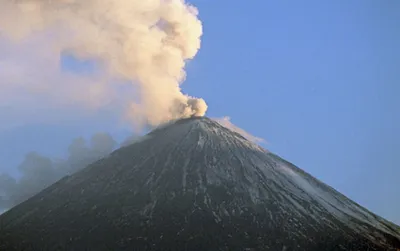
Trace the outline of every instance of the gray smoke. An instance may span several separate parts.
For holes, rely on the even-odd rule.
[[[80,170],[90,164],[108,155],[117,145],[116,141],[107,133],[96,133],[91,138],[89,142],[82,138],[78,138],[72,141],[68,149],[68,155],[67,159],[54,160],[34,152],[28,153],[18,168],[21,177],[17,179],[8,174],[0,174],[0,210],[8,209],[21,202],[29,198],[55,182],[65,176]]]

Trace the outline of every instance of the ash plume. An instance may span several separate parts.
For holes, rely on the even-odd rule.
[[[117,106],[123,109],[123,117],[137,126],[156,125],[170,120],[194,116],[203,116],[208,108],[204,100],[186,95],[181,92],[180,85],[185,79],[186,74],[184,69],[187,61],[194,58],[201,46],[202,25],[197,16],[197,9],[181,0],[78,0],[0,0],[0,51],[2,46],[6,48],[0,57],[0,105],[20,104],[22,99],[26,107],[38,100],[47,105],[84,105],[94,110],[111,102],[121,103]],[[65,53],[71,54],[80,59],[88,59],[98,62],[102,71],[90,77],[83,77],[65,73],[60,70],[60,56]],[[129,96],[112,80],[117,79],[127,80],[135,87]]]
[[[35,152],[31,152],[27,154],[22,162],[17,168],[22,177],[17,179],[9,174],[0,174],[0,211],[8,209],[24,201],[57,181],[63,177],[69,175],[106,156],[116,147],[116,142],[108,133],[96,133],[91,138],[88,144],[85,139],[81,138],[74,139],[68,148],[68,157],[65,159],[52,159],[41,155]]]
[[[121,120],[130,122],[134,128],[155,127],[177,119],[205,115],[208,106],[204,100],[184,94],[180,87],[186,77],[185,66],[187,62],[195,57],[201,45],[202,24],[198,17],[197,9],[182,0],[0,0],[0,114],[1,120],[0,128],[33,122],[38,123],[49,122],[53,119],[64,122],[73,115],[76,122],[77,112],[98,111],[105,107],[112,110]],[[114,142],[105,135],[95,137],[91,146],[87,146],[84,139],[75,139],[69,148],[69,156],[67,160],[54,160],[35,153],[28,154],[19,168],[22,176],[19,180],[9,175],[1,175],[0,180],[0,208],[7,208],[29,197],[68,173],[73,173],[111,151]],[[76,58],[96,62],[96,71],[89,74],[77,74],[64,71],[61,66],[61,59],[65,54],[72,55]],[[127,144],[134,142],[128,139]]]

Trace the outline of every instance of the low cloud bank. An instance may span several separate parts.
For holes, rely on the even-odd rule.
[[[21,178],[17,179],[7,173],[0,174],[0,212],[4,211],[20,203],[34,195],[63,177],[73,173],[82,169],[88,165],[110,154],[117,146],[117,142],[108,133],[95,133],[88,142],[83,138],[77,138],[72,141],[68,148],[68,157],[65,159],[53,159],[41,155],[35,152],[31,152],[27,154],[22,162],[18,167],[18,170],[21,174]]]

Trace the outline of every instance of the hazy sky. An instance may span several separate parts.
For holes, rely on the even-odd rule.
[[[197,57],[187,65],[188,77],[182,89],[191,95],[204,98],[209,106],[208,117],[230,116],[235,124],[266,140],[265,147],[290,161],[374,212],[400,225],[400,111],[400,70],[400,2],[395,0],[381,1],[364,0],[354,1],[261,1],[192,0],[199,9],[204,28],[202,47]],[[15,173],[15,168],[27,151],[36,150],[48,156],[63,156],[72,138],[82,135],[86,137],[98,131],[109,131],[118,141],[129,135],[129,129],[123,125],[109,109],[94,114],[54,113],[64,118],[62,123],[37,123],[33,120],[17,121],[18,107],[0,107],[0,121],[4,119],[17,125],[5,129],[0,126],[0,171]],[[92,70],[91,64],[81,64],[72,58],[62,58],[63,70],[84,72]],[[36,109],[32,114],[41,114],[41,110]]]

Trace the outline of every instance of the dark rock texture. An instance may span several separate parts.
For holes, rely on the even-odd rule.
[[[400,247],[400,232],[399,227],[375,215],[293,165],[207,118],[193,118],[179,121],[158,129],[145,136],[138,142],[113,152],[110,156],[94,163],[76,174],[64,178],[43,191],[0,216],[0,251],[24,250],[47,251],[66,250],[70,251],[135,250],[187,250],[192,251],[235,250],[302,250],[306,251],[339,250],[395,250]]]

